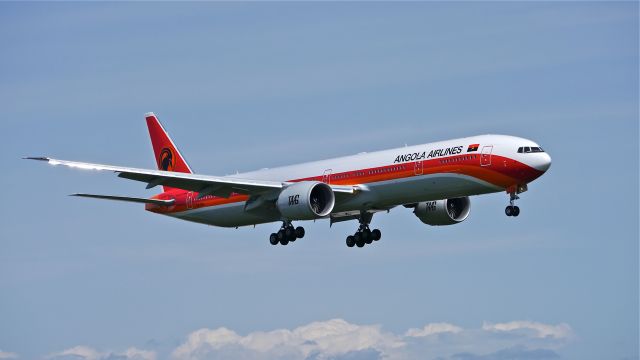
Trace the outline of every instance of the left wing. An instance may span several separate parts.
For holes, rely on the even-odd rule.
[[[166,200],[154,199],[140,198],[119,196],[105,195],[89,194],[77,193],[75,194],[71,194],[70,196],[84,197],[89,198],[102,199],[120,201],[138,203],[151,204],[159,206],[170,206],[175,203],[175,199]]]
[[[116,172],[119,177],[148,183],[147,189],[162,185],[197,192],[199,197],[210,195],[228,197],[233,193],[256,195],[274,190],[281,189],[293,183],[285,182],[245,179],[229,177],[222,177],[156,170],[134,168],[72,161],[61,160],[45,157],[26,157],[25,159],[45,161],[52,165],[61,165],[73,168],[96,170],[104,170]],[[356,186],[340,186],[330,185],[335,193],[355,193]]]

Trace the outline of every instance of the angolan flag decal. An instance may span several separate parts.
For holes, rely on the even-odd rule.
[[[472,144],[471,146],[470,144],[467,150],[467,152],[473,152],[478,150],[479,146],[479,144]]]

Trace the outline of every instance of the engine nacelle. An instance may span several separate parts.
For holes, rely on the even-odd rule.
[[[414,210],[414,213],[423,223],[434,226],[441,225],[449,225],[456,224],[463,221],[468,217],[470,210],[470,201],[469,197],[459,197],[461,198],[446,199],[442,200],[421,202],[417,204]]]
[[[290,220],[310,220],[326,216],[332,211],[335,204],[335,196],[333,191],[330,186],[323,182],[311,181],[305,181],[290,185],[282,190],[277,199],[277,207],[283,218]]]

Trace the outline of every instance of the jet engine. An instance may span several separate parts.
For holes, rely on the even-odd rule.
[[[446,199],[442,200],[421,202],[416,205],[414,209],[414,213],[423,223],[434,226],[443,225],[449,225],[456,224],[463,221],[468,217],[470,210],[470,201],[469,197],[459,197],[461,198]]]
[[[283,189],[279,195],[277,201],[277,207],[283,218],[290,220],[309,220],[314,219],[328,215],[333,209],[335,202],[335,196],[330,186],[323,182],[311,181],[305,181],[292,184]]]

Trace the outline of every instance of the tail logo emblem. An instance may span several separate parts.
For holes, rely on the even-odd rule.
[[[168,148],[163,148],[160,154],[159,160],[159,164],[158,164],[160,169],[166,171],[173,171],[175,163],[172,151]]]

